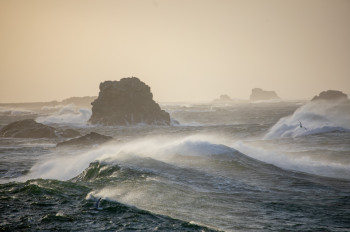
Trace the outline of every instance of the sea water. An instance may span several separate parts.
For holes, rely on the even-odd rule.
[[[170,126],[139,125],[128,127],[116,127],[86,124],[92,110],[78,108],[73,105],[27,109],[0,108],[0,126],[20,119],[33,118],[39,122],[61,128],[73,128],[85,134],[92,131],[105,135],[113,136],[114,140],[101,146],[56,148],[56,144],[65,139],[22,139],[0,138],[0,229],[7,231],[39,231],[56,230],[79,231],[213,231],[350,231],[350,106],[346,103],[274,102],[218,105],[206,104],[162,104],[162,108],[180,123]],[[100,197],[101,201],[98,210],[94,205]]]

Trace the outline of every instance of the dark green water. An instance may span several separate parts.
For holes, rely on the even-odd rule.
[[[54,148],[63,139],[14,139],[0,138],[0,231],[209,231],[213,230],[232,231],[350,231],[350,132],[345,128],[333,127],[315,124],[314,132],[299,135],[298,124],[289,123],[286,118],[278,123],[279,119],[291,114],[296,118],[303,116],[306,124],[310,112],[293,113],[299,105],[282,103],[262,106],[246,105],[213,108],[207,105],[187,106],[168,106],[167,110],[183,124],[179,126],[163,127],[144,126],[124,127],[82,126],[81,122],[75,128],[83,134],[93,131],[114,137],[114,142],[97,147]],[[267,140],[263,139],[271,127],[283,135],[290,132],[299,136],[286,136]],[[8,114],[0,117],[3,125],[17,118]],[[73,125],[61,122],[54,126],[67,128]],[[95,205],[98,198],[102,198],[98,210]],[[54,117],[70,118],[59,114]],[[21,120],[26,115],[20,115]]]

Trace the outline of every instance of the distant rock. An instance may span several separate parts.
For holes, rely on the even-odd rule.
[[[336,90],[327,90],[322,92],[318,95],[314,96],[311,101],[325,100],[330,101],[346,101],[348,100],[348,96],[344,93],[340,91]]]
[[[255,88],[251,90],[253,91],[252,92],[250,96],[250,101],[270,100],[273,100],[280,99],[277,95],[275,91],[267,91],[263,90],[260,88]]]
[[[224,94],[225,95],[220,95],[220,96],[219,100],[222,101],[231,101],[232,100],[228,95]]]
[[[32,119],[27,119],[18,121],[11,123],[4,127],[0,131],[0,137],[25,138],[61,138],[59,137],[70,138],[80,136],[79,132],[71,129],[63,130],[57,129],[53,127],[38,123]]]
[[[89,122],[93,124],[114,125],[133,125],[141,123],[149,124],[168,125],[171,123],[169,114],[160,108],[160,106],[153,100],[153,96],[150,90],[150,87],[135,77],[124,78],[119,81],[105,81],[100,84],[100,90],[98,98],[92,103],[92,115]]]
[[[102,135],[94,132],[92,132],[88,134],[78,138],[76,138],[66,141],[59,143],[56,145],[57,147],[70,146],[84,146],[97,145],[102,144],[109,141],[113,139],[113,137],[109,136]]]
[[[222,95],[220,95],[219,99],[215,99],[214,102],[215,103],[228,103],[232,101],[232,100],[228,95],[224,94]]]

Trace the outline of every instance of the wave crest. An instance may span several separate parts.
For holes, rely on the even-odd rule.
[[[86,125],[87,122],[91,116],[92,113],[90,109],[82,108],[78,109],[75,105],[71,104],[58,108],[59,110],[55,113],[51,115],[39,117],[36,120],[37,122],[47,124],[65,124],[79,126]]]
[[[264,139],[274,139],[279,138],[303,136],[313,134],[332,132],[337,131],[350,132],[350,104],[346,102],[331,102],[319,101],[317,102],[310,102],[302,106],[295,111],[293,115],[282,118],[274,125],[264,137]]]

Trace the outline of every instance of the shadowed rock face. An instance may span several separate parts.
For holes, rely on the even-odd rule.
[[[333,90],[322,91],[319,95],[314,96],[311,101],[323,100],[334,101],[346,101],[348,100],[348,96],[342,92],[341,91]]]
[[[102,144],[109,141],[113,139],[111,136],[106,136],[93,132],[90,133],[84,136],[59,143],[58,142],[57,147],[70,146],[88,146],[93,145]]]
[[[100,90],[98,98],[92,103],[92,115],[89,122],[93,124],[114,125],[132,125],[140,123],[151,124],[166,125],[170,125],[170,117],[168,113],[161,109],[159,105],[153,100],[153,96],[150,91],[150,87],[135,77],[124,78],[119,81],[106,81],[100,84]]]
[[[36,122],[32,119],[27,119],[25,120],[17,121],[9,124],[0,130],[0,137],[25,138],[60,138],[58,137],[70,138],[80,136],[80,132],[70,129],[65,130],[61,130]]]
[[[275,91],[266,91],[259,88],[256,88],[252,89],[252,92],[250,96],[250,101],[268,100],[271,100],[280,99],[277,95]]]

